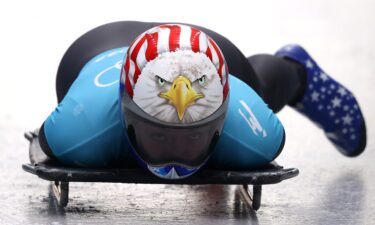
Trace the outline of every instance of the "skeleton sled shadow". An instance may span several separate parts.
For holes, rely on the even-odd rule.
[[[297,176],[299,172],[297,168],[284,168],[275,162],[272,162],[263,168],[249,171],[228,171],[203,169],[191,176],[183,179],[172,180],[162,179],[139,167],[127,168],[114,168],[98,169],[76,168],[69,168],[62,166],[57,162],[52,160],[45,155],[41,149],[38,139],[38,130],[31,132],[25,132],[25,138],[30,142],[29,151],[30,163],[26,163],[22,165],[23,170],[27,172],[35,175],[42,179],[52,182],[54,196],[56,199],[59,207],[66,207],[69,199],[69,182],[96,182],[119,183],[156,184],[174,184],[197,185],[211,184],[234,185],[240,185],[244,201],[254,210],[259,210],[261,203],[262,185],[271,184],[275,184],[287,179]],[[252,191],[248,187],[252,185]]]

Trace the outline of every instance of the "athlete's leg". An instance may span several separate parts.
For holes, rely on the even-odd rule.
[[[321,127],[322,127],[330,141],[345,155],[350,156],[356,156],[363,152],[366,145],[366,132],[365,123],[358,103],[352,93],[342,85],[327,75],[316,63],[302,47],[295,45],[289,45],[278,51],[275,56],[267,55],[258,55],[247,58],[254,69],[260,81],[263,97],[270,106],[276,112],[281,109],[284,105],[289,104]]]
[[[247,58],[254,69],[259,81],[263,99],[275,113],[281,110],[285,105],[294,103],[302,97],[305,86],[305,81],[306,77],[304,67],[292,61],[265,54],[259,54]]]

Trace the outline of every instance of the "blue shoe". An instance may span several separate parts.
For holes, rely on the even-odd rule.
[[[340,152],[347,156],[356,156],[360,154],[364,151],[366,144],[366,131],[364,118],[361,112],[359,105],[354,96],[349,90],[326,74],[302,47],[297,45],[287,45],[279,50],[275,55],[284,58],[294,61],[304,66],[307,76],[305,89],[303,97],[292,106],[310,119],[323,129],[328,139],[338,148]]]

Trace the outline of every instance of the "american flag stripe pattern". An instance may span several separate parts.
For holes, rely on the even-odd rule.
[[[216,43],[207,35],[198,29],[190,26],[177,24],[165,24],[152,28],[138,36],[131,45],[128,50],[123,68],[123,72],[121,76],[121,84],[124,85],[126,90],[131,97],[133,96],[133,89],[141,72],[142,69],[146,63],[155,59],[160,54],[166,52],[172,52],[180,50],[190,50],[194,52],[200,52],[207,55],[216,68],[220,77],[223,87],[224,101],[229,91],[228,78],[228,68],[226,64],[224,56]]]

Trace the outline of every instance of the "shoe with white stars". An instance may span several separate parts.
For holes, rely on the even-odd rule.
[[[366,144],[366,129],[364,119],[360,109],[359,105],[354,96],[349,90],[326,74],[302,47],[297,45],[287,45],[279,50],[275,55],[279,57],[286,58],[304,66],[306,74],[306,84],[303,97],[292,106],[310,119],[323,129],[328,139],[338,148],[340,152],[347,156],[356,156],[360,154],[364,151]]]

